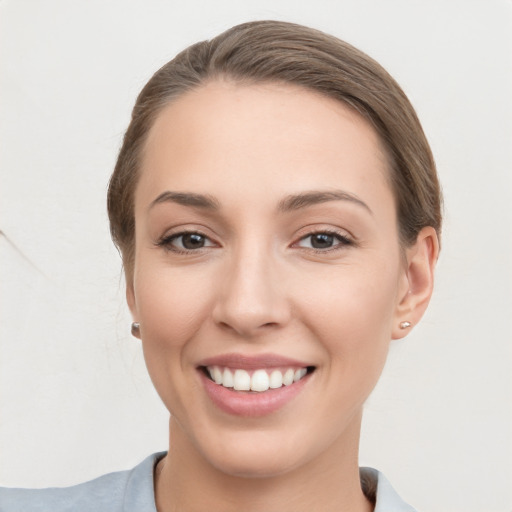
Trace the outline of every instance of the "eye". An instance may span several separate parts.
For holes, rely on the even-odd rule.
[[[207,236],[197,232],[180,232],[182,233],[173,234],[164,238],[158,242],[158,246],[162,246],[169,250],[177,252],[184,252],[197,250],[203,248],[216,246]]]
[[[312,233],[300,239],[297,245],[300,247],[318,250],[324,250],[335,249],[339,246],[345,246],[353,244],[352,240],[345,236],[338,233],[328,232],[315,232],[317,233]]]

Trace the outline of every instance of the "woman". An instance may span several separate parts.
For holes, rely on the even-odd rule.
[[[170,447],[168,453],[153,455],[131,471],[111,474],[81,485],[63,489],[0,491],[0,510],[95,510],[182,511],[281,510],[411,511],[377,470],[358,469],[358,447],[363,405],[382,371],[391,340],[403,337],[419,322],[430,300],[441,225],[440,190],[430,149],[413,109],[398,85],[377,63],[349,45],[315,30],[287,23],[264,21],[236,26],[212,40],[191,46],[157,72],[139,95],[109,187],[108,202],[112,238],[121,251],[126,277],[128,303],[133,316],[132,333],[140,338],[150,376],[170,414]]]

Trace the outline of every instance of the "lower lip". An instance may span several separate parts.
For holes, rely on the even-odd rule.
[[[248,417],[258,417],[268,415],[279,410],[299,394],[309,379],[310,375],[309,373],[300,380],[288,386],[283,386],[276,389],[270,389],[264,392],[246,392],[234,391],[233,388],[227,388],[217,384],[210,379],[199,369],[200,375],[207,394],[214,404],[225,412],[234,415]]]

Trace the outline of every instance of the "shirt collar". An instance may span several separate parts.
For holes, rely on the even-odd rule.
[[[156,508],[154,490],[154,469],[157,463],[162,457],[166,455],[166,452],[159,452],[148,457],[137,466],[130,471],[125,491],[123,503],[123,512],[157,512]],[[375,496],[368,496],[375,504],[374,512],[416,512],[414,508],[404,502],[398,495],[389,482],[382,473],[372,468],[365,467],[360,469],[361,478],[368,483],[362,487],[366,487],[366,492],[372,494],[371,488],[374,488]]]
[[[415,509],[403,501],[383,474],[374,468],[365,467],[360,469],[360,472],[362,480],[366,480],[370,483],[374,490],[374,495],[367,496],[375,503],[375,507],[374,512],[416,512]]]

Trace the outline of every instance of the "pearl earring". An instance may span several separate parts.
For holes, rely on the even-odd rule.
[[[412,326],[411,322],[407,321],[404,321],[399,324],[400,329],[406,329]]]
[[[139,337],[140,335],[140,323],[136,322],[133,322],[131,325],[131,334],[135,337]]]

